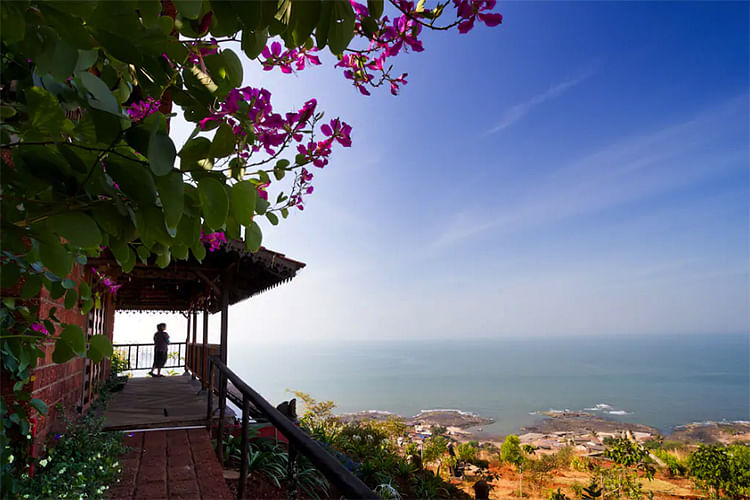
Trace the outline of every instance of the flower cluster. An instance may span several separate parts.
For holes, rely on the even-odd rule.
[[[194,42],[188,45],[191,51],[188,57],[187,62],[191,64],[200,64],[205,72],[205,66],[203,61],[204,57],[217,53],[219,48],[218,42],[215,38],[211,38],[209,42]]]
[[[98,279],[100,284],[104,285],[108,290],[111,294],[116,294],[120,287],[123,285],[118,283],[112,279],[101,273],[95,268],[91,267],[92,272]]]
[[[356,51],[343,55],[335,67],[345,68],[344,73],[345,78],[350,79],[362,95],[370,95],[367,85],[377,87],[387,82],[390,84],[392,95],[398,95],[399,86],[406,83],[406,73],[396,77],[390,76],[390,68],[386,68],[385,63],[386,59],[398,55],[402,50],[420,52],[424,50],[422,43],[418,38],[422,28],[421,24],[412,17],[406,13],[391,20],[386,16],[376,22],[378,29],[374,34],[365,30],[365,19],[369,18],[368,7],[351,0],[356,16],[355,29],[357,33],[369,39],[369,46],[366,50]],[[413,2],[401,0],[399,4],[401,9],[406,12],[411,12],[414,7]],[[370,71],[378,71],[380,75],[377,79]]]
[[[158,110],[161,102],[150,97],[146,98],[148,99],[136,102],[127,107],[126,111],[132,120],[136,122],[140,121]]]
[[[489,27],[493,27],[502,23],[503,16],[498,13],[486,12],[493,9],[496,4],[496,0],[452,0],[457,9],[457,15],[462,20],[458,25],[459,33],[464,34],[473,29],[476,18]]]
[[[293,72],[292,63],[298,71],[305,69],[306,63],[314,65],[321,65],[319,57],[313,54],[318,49],[314,48],[309,49],[303,48],[294,48],[283,51],[280,42],[276,41],[271,44],[270,49],[267,45],[263,50],[261,55],[266,59],[261,61],[264,71],[270,71],[275,67],[279,67],[283,73],[289,74]]]
[[[221,232],[207,233],[201,230],[200,240],[205,243],[209,243],[209,251],[213,252],[219,249],[227,242],[225,233]]]
[[[304,205],[303,196],[311,194],[313,192],[314,188],[311,183],[313,178],[313,174],[303,167],[296,177],[293,189],[289,201],[289,205],[297,207],[300,210],[304,210]]]
[[[39,346],[51,340],[52,335],[44,325],[40,323],[33,323],[30,325],[30,329],[40,335],[37,339],[36,342]]]
[[[322,168],[328,164],[328,157],[331,153],[331,148],[333,144],[334,140],[344,147],[350,147],[352,143],[351,138],[351,126],[337,118],[328,123],[321,126],[321,131],[327,138],[317,142],[311,141],[306,145],[300,144],[297,149],[299,154],[304,156],[306,162],[312,162],[315,167]]]

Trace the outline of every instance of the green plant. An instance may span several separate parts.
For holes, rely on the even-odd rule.
[[[110,373],[113,375],[118,375],[126,371],[128,367],[128,362],[127,357],[126,350],[118,349],[119,350],[114,350],[112,355],[110,358]]]
[[[597,482],[595,478],[592,478],[588,486],[582,488],[582,494],[581,498],[584,500],[595,500],[603,497],[603,489]]]
[[[713,498],[718,498],[722,493],[732,498],[750,495],[750,449],[747,445],[735,444],[728,447],[721,445],[701,445],[691,455],[688,463],[690,475],[698,487],[704,490]]]
[[[68,420],[65,432],[55,436],[55,440],[45,457],[36,461],[37,468],[33,478],[27,473],[22,474],[19,486],[18,498],[58,498],[62,499],[101,498],[110,486],[116,482],[122,469],[118,458],[127,450],[122,443],[122,435],[118,432],[102,432],[103,419],[87,415],[75,421]]]
[[[664,462],[670,476],[675,477],[683,477],[687,475],[688,470],[688,466],[668,451],[660,448],[651,449],[651,453]]]
[[[563,493],[562,493],[560,488],[559,488],[555,491],[551,492],[548,498],[550,500],[571,500],[568,496]]]

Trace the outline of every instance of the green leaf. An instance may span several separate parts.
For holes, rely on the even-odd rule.
[[[331,52],[336,55],[342,54],[351,41],[354,35],[355,16],[352,6],[348,0],[332,0],[333,4],[328,33],[328,42]]]
[[[60,364],[64,363],[75,357],[75,354],[68,344],[64,341],[59,338],[55,344],[55,348],[52,357],[53,362]]]
[[[258,196],[256,199],[256,204],[255,211],[260,215],[261,215],[265,214],[267,209],[269,208],[270,204],[268,201]]]
[[[292,0],[290,23],[290,27],[293,41],[296,46],[301,46],[309,37],[317,25],[320,17],[321,8],[321,4],[319,0]]]
[[[65,326],[60,335],[60,339],[64,341],[70,347],[72,351],[78,354],[83,355],[85,351],[86,337],[81,328],[76,325],[70,324]]]
[[[148,264],[148,261],[151,254],[150,250],[144,245],[141,245],[137,247],[137,253],[138,257],[141,261],[144,264]]]
[[[255,30],[260,28],[262,23],[262,2],[254,1],[247,2],[236,2],[234,5],[237,13],[244,26],[243,33],[247,30]]]
[[[41,400],[36,398],[32,398],[29,403],[34,409],[36,409],[39,414],[43,415],[47,415],[48,411],[48,408],[45,402]]]
[[[21,292],[21,299],[29,299],[38,296],[41,290],[43,280],[41,275],[31,274],[27,274],[23,288]]]
[[[91,289],[87,282],[80,282],[78,289],[79,290],[79,294],[82,299],[87,299],[91,297]]]
[[[71,309],[77,304],[78,300],[78,292],[74,289],[69,289],[65,296],[64,305],[66,309]]]
[[[206,249],[201,241],[198,241],[192,245],[191,249],[196,259],[200,262],[205,258],[206,254]]]
[[[266,217],[273,226],[278,225],[279,221],[277,216],[274,213],[270,212],[265,213]]]
[[[101,233],[95,221],[87,215],[81,212],[70,212],[49,217],[49,227],[67,240],[73,245],[80,248],[95,248],[101,243]]]
[[[243,71],[241,61],[233,51],[229,49],[225,49],[220,53],[207,56],[204,59],[206,67],[213,81],[222,88],[224,93],[228,92],[231,89],[241,86],[243,78]]]
[[[246,227],[245,236],[245,248],[252,252],[256,252],[260,247],[262,240],[262,233],[260,228],[255,221],[252,221],[250,225]]]
[[[98,50],[86,50],[78,49],[78,56],[75,71],[80,72],[85,72],[95,64],[98,58]]]
[[[95,363],[97,363],[106,357],[111,357],[113,353],[113,348],[110,340],[104,335],[94,335],[89,338],[89,349],[87,355],[87,357]]]
[[[164,212],[165,216],[165,221],[168,228],[176,228],[182,217],[184,209],[184,186],[182,176],[179,172],[174,171],[164,176],[156,177],[155,181]]]
[[[140,164],[111,157],[107,163],[107,172],[119,186],[120,190],[128,197],[143,205],[151,205],[155,203],[156,199],[156,188],[151,171]]]
[[[10,106],[6,105],[0,105],[0,119],[5,120],[14,116],[17,114],[16,109]]]
[[[44,89],[37,87],[33,87],[25,89],[25,94],[29,119],[29,127],[34,134],[45,137],[55,137],[59,136],[65,119],[64,113],[58,101],[51,93]]]
[[[367,0],[367,6],[369,15],[373,18],[378,19],[383,15],[384,9],[384,0]]]
[[[85,315],[93,309],[94,305],[94,300],[90,298],[82,301],[81,308],[81,312],[84,316]]]
[[[86,72],[80,72],[76,74],[76,78],[92,96],[89,100],[89,105],[96,109],[120,116],[120,111],[118,102],[114,95],[110,90],[106,83],[92,73]]]
[[[237,222],[244,226],[248,226],[252,221],[253,216],[256,204],[257,191],[254,184],[249,181],[241,181],[234,185],[231,190],[231,214]]]
[[[0,34],[3,42],[9,44],[24,40],[26,23],[24,17],[24,11],[26,6],[22,3],[6,1],[0,3],[0,24],[2,27]]]
[[[96,109],[90,109],[91,120],[93,121],[93,128],[98,142],[109,144],[115,141],[121,133],[121,118],[110,113]],[[86,118],[87,114],[85,114],[82,121]]]
[[[173,169],[176,156],[176,149],[170,137],[166,133],[156,132],[151,134],[149,143],[148,154],[149,163],[152,171],[155,175],[160,176],[166,175]]]
[[[198,190],[200,203],[203,213],[204,219],[209,228],[214,229],[220,229],[223,225],[229,212],[229,201],[224,184],[211,177],[205,177],[199,181]]]
[[[273,171],[275,179],[277,180],[281,180],[284,178],[286,170],[282,167],[276,166]]]
[[[171,253],[168,251],[164,252],[157,255],[156,263],[159,268],[163,269],[169,266],[169,265],[171,261]]]
[[[261,53],[265,47],[268,39],[269,34],[267,29],[251,30],[246,29],[242,31],[241,48],[248,58],[253,59],[257,58]]]
[[[0,269],[0,288],[10,288],[14,286],[19,280],[21,275],[20,271],[16,263],[12,262],[3,263]]]
[[[73,263],[73,256],[59,241],[54,238],[48,238],[44,241],[40,241],[39,246],[40,258],[43,264],[52,272],[58,276],[66,276],[70,273]]]
[[[210,153],[214,158],[222,158],[228,156],[234,151],[236,144],[236,138],[231,126],[225,123],[222,123],[216,133],[211,144]]]
[[[183,147],[179,154],[181,159],[180,164],[180,169],[184,171],[201,170],[205,167],[197,162],[210,158],[210,153],[211,141],[204,137],[196,137],[196,138],[189,140]]]
[[[61,282],[63,287],[67,290],[69,290],[75,288],[76,284],[73,280],[69,278],[66,278]]]
[[[195,19],[199,17],[202,11],[202,4],[201,0],[173,0],[173,3],[179,13],[184,17],[190,19]]]

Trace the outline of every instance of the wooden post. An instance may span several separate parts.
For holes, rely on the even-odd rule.
[[[185,371],[188,372],[188,365],[187,360],[189,357],[190,365],[189,366],[193,381],[196,377],[196,373],[198,364],[197,360],[196,351],[197,329],[197,309],[194,309],[192,313],[193,324],[192,327],[192,345],[186,343],[186,358]],[[189,356],[188,357],[187,352],[190,352]]]
[[[222,468],[224,465],[224,448],[223,444],[224,424],[226,405],[226,395],[227,379],[225,373],[221,370],[219,370],[219,419],[217,427],[217,444],[216,453]]]
[[[241,500],[244,496],[248,472],[248,435],[249,405],[250,403],[247,395],[243,394],[242,421],[241,452],[241,457],[240,474],[238,488],[237,498]]]
[[[202,369],[200,373],[200,377],[204,388],[207,386],[207,382],[206,378],[208,369],[208,310],[206,306],[204,306],[203,315],[203,341],[202,364]]]
[[[187,346],[189,346],[190,340],[191,328],[190,315],[190,311],[187,312],[182,314],[186,317],[187,328],[186,339],[185,343],[186,347],[186,368],[189,361],[189,357],[187,354]]]
[[[227,358],[228,319],[229,299],[230,291],[232,283],[232,274],[234,266],[229,266],[224,273],[224,278],[222,283],[221,312],[220,350],[220,360],[226,365],[228,365]]]

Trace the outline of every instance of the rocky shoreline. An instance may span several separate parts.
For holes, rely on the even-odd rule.
[[[538,422],[519,428],[520,433],[544,435],[558,434],[573,435],[636,433],[640,436],[658,437],[662,435],[656,428],[642,424],[624,422],[583,411],[558,411],[553,412],[540,412]],[[448,427],[449,433],[464,440],[469,439],[493,441],[505,436],[491,436],[482,432],[482,427],[494,423],[493,419],[455,409],[423,410],[413,417],[406,417],[389,412],[372,410],[338,415],[339,420],[346,422],[354,422],[370,420],[383,421],[396,418],[411,427],[428,429],[433,426]],[[750,443],[750,422],[704,422],[688,424],[676,427],[665,439],[690,443],[728,443],[737,441]]]

